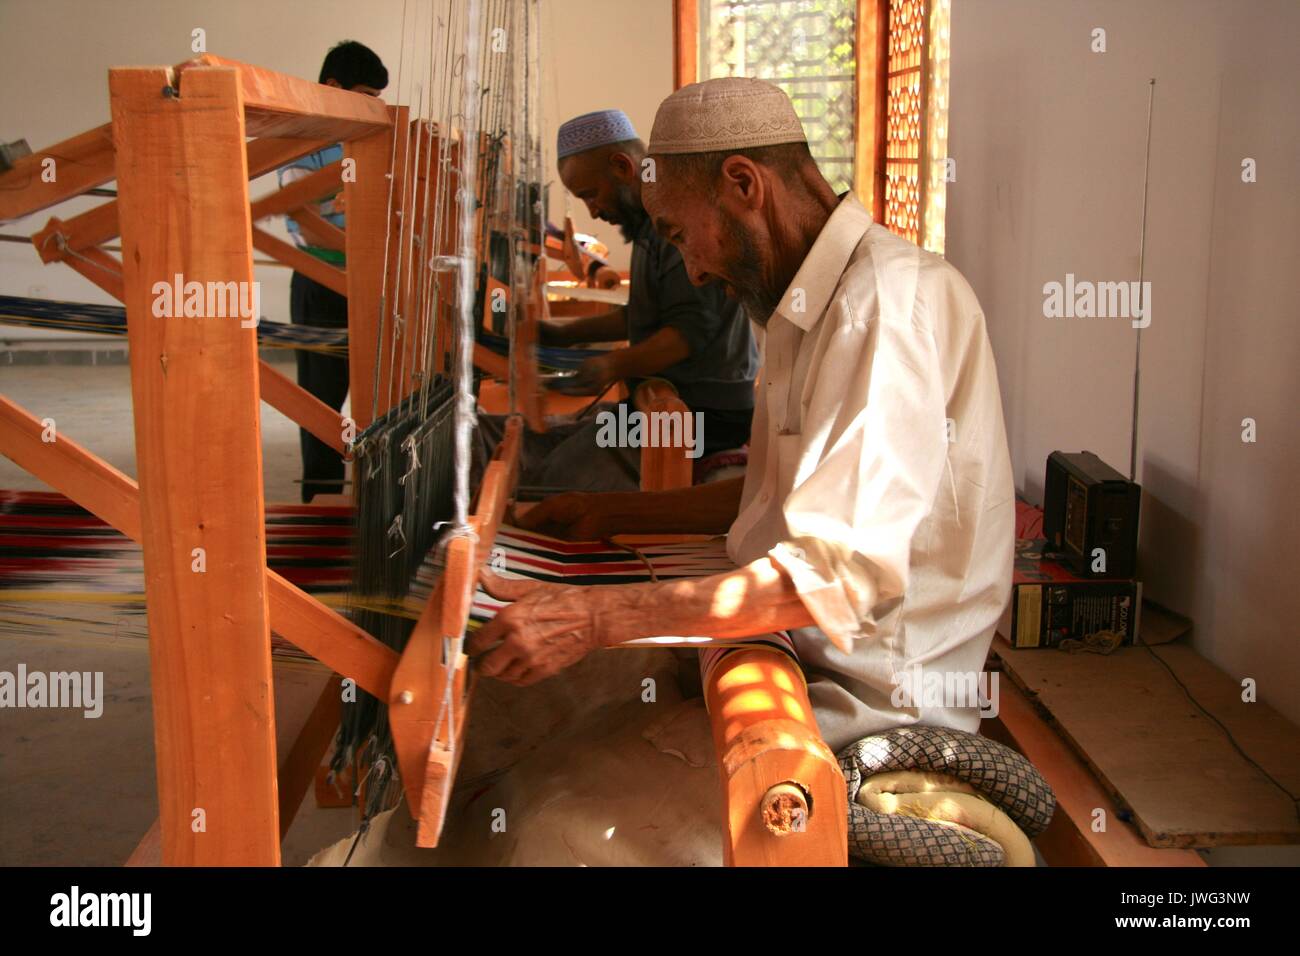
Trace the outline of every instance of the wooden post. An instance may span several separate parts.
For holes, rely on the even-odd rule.
[[[697,0],[673,0],[673,85],[675,90],[698,81],[698,48],[699,32]]]
[[[163,862],[168,865],[278,865],[280,858],[262,476],[256,331],[235,318],[185,317],[181,302],[155,316],[155,282],[240,283],[254,288],[243,109],[239,70],[230,66],[188,69],[182,96],[167,94],[177,86],[173,70],[162,68],[113,69],[109,75],[122,233],[124,279],[135,415]]]
[[[641,468],[640,487],[642,491],[661,491],[689,487],[693,484],[694,461],[687,455],[688,447],[653,446],[648,443],[642,448],[640,458]],[[674,386],[665,379],[651,378],[642,382],[634,392],[633,402],[637,410],[644,413],[651,429],[655,428],[657,414],[678,415],[683,422],[682,438],[703,441],[703,436],[694,434],[694,416],[678,395]]]
[[[722,658],[710,672],[705,694],[721,775],[724,816],[724,862],[731,866],[844,866],[847,862],[847,792],[838,762],[820,736],[799,665],[782,653],[763,650],[737,650]]]
[[[400,209],[407,128],[405,106],[392,109],[393,126],[344,144],[345,159],[355,163],[344,175],[344,197],[347,222],[346,228],[347,290],[349,313],[350,388],[352,417],[359,433],[388,408],[388,381],[376,382],[377,357],[382,375],[387,371],[393,343],[392,321],[382,321],[381,310],[391,311],[389,274],[397,268],[393,254],[385,257],[390,239],[390,183],[393,190],[393,209]],[[396,236],[392,236],[392,247],[396,247]]]
[[[877,222],[884,222],[885,156],[887,105],[888,37],[888,0],[858,0],[856,13],[855,38],[857,61],[855,80],[855,147],[853,180],[855,193]]]

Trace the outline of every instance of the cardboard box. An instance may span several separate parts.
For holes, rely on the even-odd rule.
[[[1121,634],[1122,644],[1133,644],[1139,632],[1141,597],[1141,583],[1134,580],[1082,578],[1060,562],[1044,557],[1045,538],[1017,539],[1012,597],[999,629],[1014,648],[1055,647],[1065,638],[1082,640],[1103,630]]]

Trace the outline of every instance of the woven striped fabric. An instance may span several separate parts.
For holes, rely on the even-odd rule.
[[[142,553],[140,545],[58,493],[0,490],[0,633],[33,638],[141,639],[147,636]],[[327,604],[341,607],[351,579],[352,519],[350,507],[327,508],[292,505],[266,505],[266,546],[269,567]],[[273,634],[272,650],[278,657],[307,658],[297,648]]]
[[[125,308],[121,306],[88,304],[0,295],[0,324],[118,336],[125,336],[127,332]],[[348,346],[347,328],[331,328],[279,323],[262,318],[257,327],[258,341],[262,346],[311,350],[346,355]]]
[[[631,584],[709,576],[736,570],[726,552],[725,537],[686,542],[641,538],[635,547],[615,545],[611,542],[570,542],[503,524],[499,529],[486,564],[502,577],[576,586]],[[701,649],[705,676],[727,652],[751,648],[776,650],[797,659],[792,639],[786,631],[739,639],[721,640],[705,636],[668,635],[628,640],[617,647],[669,647]],[[471,607],[470,630],[475,630],[496,615],[505,604],[478,588]],[[438,558],[432,554],[419,571],[410,596],[422,605],[427,601],[440,570]]]
[[[143,638],[147,635],[141,546],[58,493],[0,490],[0,633],[31,637]],[[722,538],[690,542],[644,539],[633,549],[606,542],[575,543],[502,525],[487,564],[506,578],[521,578],[576,586],[628,584],[707,576],[734,570]],[[269,567],[329,606],[341,609],[356,608],[356,598],[348,594],[352,574],[353,520],[352,508],[267,504],[266,509],[266,547]],[[796,657],[790,635],[782,633],[724,642],[702,636],[669,635],[628,641],[619,647],[679,647],[700,649],[706,670],[729,651],[744,648],[771,648]],[[380,597],[366,607],[413,620],[421,615],[442,569],[436,548],[420,564],[408,596],[398,605]],[[469,630],[474,631],[505,606],[479,587],[473,601]],[[307,658],[299,649],[273,634],[272,649],[277,656]]]

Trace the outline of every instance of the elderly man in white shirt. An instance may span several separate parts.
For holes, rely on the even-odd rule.
[[[579,588],[502,579],[485,571],[484,587],[511,604],[469,642],[483,675],[526,686],[558,672],[596,648],[643,636],[705,633],[725,640],[789,629],[805,670],[820,731],[835,751],[865,736],[913,723],[977,732],[980,712],[974,700],[931,699],[920,687],[957,686],[978,676],[1011,585],[1014,495],[996,372],[980,305],[956,269],[877,224],[854,196],[838,197],[816,168],[798,118],[783,91],[755,79],[733,78],[691,85],[674,93],[659,107],[649,147],[655,181],[645,184],[644,201],[657,229],[680,249],[692,282],[723,281],[765,335],[748,471],[745,478],[662,493],[571,494],[549,499],[523,517],[522,525],[579,539],[638,532],[725,532],[737,571],[712,577],[627,586]]]

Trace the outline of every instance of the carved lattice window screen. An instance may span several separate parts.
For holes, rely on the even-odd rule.
[[[675,0],[675,85],[729,75],[756,76],[781,86],[791,97],[808,133],[811,150],[826,178],[837,191],[855,189],[877,219],[893,231],[936,252],[943,253],[947,152],[949,0]]]

